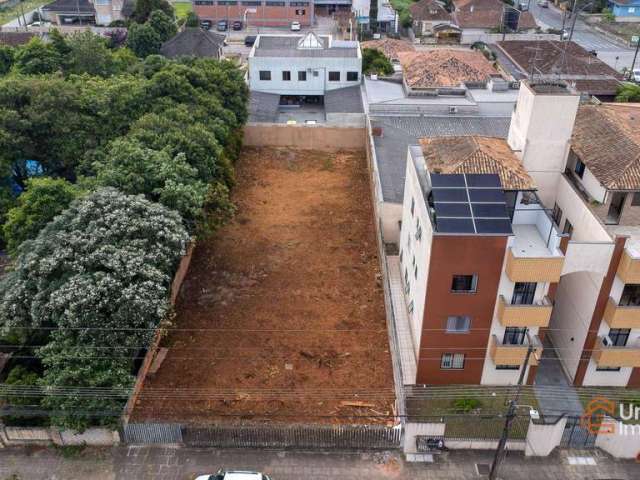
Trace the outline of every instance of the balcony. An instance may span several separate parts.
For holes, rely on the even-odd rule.
[[[514,366],[523,364],[527,355],[528,345],[527,339],[522,345],[506,344],[502,343],[494,333],[490,340],[490,355],[495,365],[510,365]],[[530,356],[529,365],[538,365],[537,355],[538,359],[544,349],[540,340],[536,334],[532,339],[535,353]]]
[[[631,254],[627,247],[625,248],[620,261],[617,272],[618,277],[626,284],[635,284],[640,283],[640,257]]]
[[[608,337],[598,337],[593,353],[593,358],[598,367],[640,367],[640,347],[637,343],[632,345],[628,345],[623,347],[617,346],[612,346]]]
[[[518,255],[518,251],[513,247],[508,251],[505,271],[509,279],[513,282],[547,282],[554,283],[559,281],[563,267],[564,262],[564,258],[561,254],[558,256],[534,256]]]
[[[610,328],[627,328],[631,329],[636,328],[640,328],[640,306],[620,306],[611,298],[609,298],[604,313],[604,319]]]
[[[552,305],[550,300],[547,296],[541,301],[536,302],[533,304],[509,304],[504,297],[500,295],[498,306],[498,318],[501,324],[506,327],[548,327],[552,310]]]

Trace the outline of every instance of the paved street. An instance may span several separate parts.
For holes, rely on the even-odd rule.
[[[624,47],[611,41],[603,35],[594,30],[588,25],[577,18],[573,36],[573,40],[587,50],[596,50],[598,57],[606,63],[620,71],[624,67],[630,67],[633,59],[634,50],[628,47]],[[545,28],[562,28],[564,12],[550,4],[548,8],[540,8],[535,0],[531,0],[530,5],[530,10],[538,22]],[[565,23],[565,28],[569,31],[571,27],[572,18],[567,16]]]
[[[462,480],[483,478],[477,474],[476,464],[491,464],[491,452],[460,451],[444,454],[433,464],[405,464],[397,453],[337,453],[333,454],[247,450],[220,450],[173,448],[121,447],[102,450],[87,450],[79,454],[63,456],[63,452],[53,449],[0,449],[0,479],[4,480],[15,474],[18,479],[59,480],[142,480],[146,479],[163,480],[193,479],[197,473],[214,473],[219,467],[256,470],[270,474],[274,480],[299,480],[330,479],[353,480],[412,479]],[[640,478],[640,465],[632,461],[615,461],[596,450],[584,452],[563,451],[546,458],[526,459],[520,454],[509,454],[500,476],[505,480],[562,480],[605,479],[628,480]],[[570,465],[570,463],[587,463],[576,458],[592,458],[595,465]]]

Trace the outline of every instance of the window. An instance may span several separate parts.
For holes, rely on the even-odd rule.
[[[618,306],[640,306],[640,284],[625,284],[620,301]]]
[[[640,192],[637,192],[633,194],[631,202],[631,206],[640,206]]]
[[[516,282],[514,288],[511,304],[516,305],[529,305],[533,304],[537,283],[535,282]]]
[[[527,328],[513,327],[506,327],[503,339],[503,345],[523,345],[526,337]]]
[[[314,70],[313,72],[313,76],[316,77],[320,76],[319,75],[319,71],[318,70]]]
[[[305,6],[305,7],[309,5],[309,3],[307,2],[290,2],[290,6]]]
[[[358,81],[358,72],[347,72],[347,81]]]
[[[214,5],[214,1],[212,0],[196,0],[195,3],[195,5],[208,6]]]
[[[403,251],[401,248],[399,258],[401,264],[403,261]]]
[[[584,175],[585,169],[585,164],[579,159],[577,159],[574,171],[578,177],[582,179]]]
[[[340,81],[340,72],[338,71],[330,71],[328,75],[329,82],[330,81]]]
[[[244,6],[261,6],[261,1],[243,1],[240,3]]]
[[[291,72],[289,71],[283,71],[282,74],[282,80],[285,81],[290,81],[291,79]]]
[[[474,293],[477,288],[477,275],[454,275],[453,277],[451,289],[453,292],[462,293]]]
[[[626,346],[630,333],[630,329],[610,329],[608,337],[611,341],[611,346],[623,347]]]
[[[628,13],[635,13],[635,7],[628,7]]]
[[[306,10],[304,9],[296,9],[295,11],[295,15],[300,16],[304,16],[306,14]]]
[[[411,300],[408,306],[408,310],[409,314],[412,314],[414,311],[414,302],[415,301]]]
[[[571,235],[573,230],[573,226],[572,225],[568,219],[565,219],[565,221],[562,234],[568,234],[570,237]]]
[[[418,273],[418,271],[417,264],[414,268],[414,275],[415,279],[417,279]]]
[[[447,322],[446,329],[447,333],[464,333],[469,332],[471,323],[471,318],[468,316],[450,316],[447,318]]]
[[[444,353],[441,358],[441,369],[464,369],[464,363],[465,355],[457,353],[456,354],[448,353]]]
[[[561,218],[562,218],[562,211],[560,207],[559,207],[557,203],[555,203],[554,206],[552,213],[552,218],[555,224],[559,227]]]
[[[624,205],[628,193],[620,192],[613,192],[611,195],[611,199],[607,216],[604,223],[607,224],[618,224],[619,222]]]
[[[298,81],[306,81],[307,79],[307,72],[305,71],[298,71]]]
[[[517,365],[496,365],[496,370],[519,370],[521,366]]]
[[[415,203],[415,201],[413,197],[411,201],[411,206],[410,211],[412,216],[414,215]]]
[[[420,241],[422,234],[422,230],[419,219],[416,219],[416,231],[415,236],[417,241]]]
[[[220,0],[219,2],[218,0],[218,5],[225,6],[223,5],[231,6],[236,5],[239,3],[235,0]]]
[[[285,6],[285,2],[281,1],[271,1],[267,0],[266,2],[266,6],[271,7],[283,7]]]
[[[269,71],[260,71],[259,74],[259,79],[263,81],[270,81],[271,79],[271,72]]]

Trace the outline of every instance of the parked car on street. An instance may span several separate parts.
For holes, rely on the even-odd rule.
[[[217,31],[227,31],[228,29],[228,24],[227,20],[221,20],[217,22]]]
[[[522,12],[525,12],[529,10],[529,4],[528,0],[522,0],[524,1],[520,1],[518,5],[518,9]]]
[[[233,22],[232,27],[233,30],[236,31],[242,30],[243,26],[243,22],[238,20],[237,20]]]
[[[197,476],[195,480],[270,480],[270,477],[264,474],[258,472],[244,471],[229,471],[221,469],[215,474],[208,474]]]
[[[210,30],[212,26],[212,25],[211,21],[207,20],[203,20],[200,24],[202,29],[206,30]]]
[[[636,83],[640,83],[640,69],[634,69],[632,73],[632,78]]]
[[[246,36],[244,40],[244,45],[248,47],[252,47],[253,46],[255,42],[257,37],[254,35],[249,35],[251,36]]]
[[[291,31],[299,31],[301,30],[301,26],[300,22],[296,21],[295,21],[291,23],[291,28],[290,26]]]
[[[548,0],[538,0],[537,5],[541,8],[549,8],[549,4]]]

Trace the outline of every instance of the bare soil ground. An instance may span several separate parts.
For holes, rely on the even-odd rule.
[[[174,421],[198,423],[240,420],[329,423],[386,423],[393,412],[393,382],[366,163],[363,151],[331,153],[262,148],[245,150],[237,166],[237,184],[233,196],[238,209],[234,222],[197,246],[178,301],[174,327],[162,344],[170,350],[158,372],[148,378],[131,421]]]

